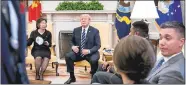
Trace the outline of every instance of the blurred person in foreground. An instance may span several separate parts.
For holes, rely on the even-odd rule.
[[[25,11],[24,4],[22,4],[23,0],[19,1],[17,0],[5,0],[1,1],[1,84],[28,84],[29,82],[28,77],[26,71],[25,57],[26,41],[26,29],[25,24],[26,26]]]

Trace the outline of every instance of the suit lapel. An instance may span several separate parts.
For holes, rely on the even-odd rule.
[[[86,39],[85,44],[87,42],[91,33],[91,27],[89,26],[86,36]]]
[[[150,75],[148,78],[148,80],[149,80],[158,73],[165,68],[169,66],[169,63],[167,62],[164,64],[159,68],[151,74]]]
[[[82,32],[81,34],[82,30],[82,27],[79,27],[78,34],[79,32],[80,41],[79,39],[80,44],[79,47],[81,44],[81,36]]]
[[[183,57],[184,59],[183,54],[184,53],[182,53],[178,54],[178,55],[174,57],[169,60],[159,68],[151,74],[150,73],[149,77],[146,79],[149,80],[154,76],[160,72],[162,70],[170,65],[174,63]]]

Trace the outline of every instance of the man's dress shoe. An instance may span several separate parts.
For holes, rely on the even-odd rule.
[[[76,78],[70,78],[63,84],[70,84],[72,82],[76,82]]]

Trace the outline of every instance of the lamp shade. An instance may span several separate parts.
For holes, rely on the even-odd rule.
[[[156,9],[154,1],[136,1],[134,5],[133,10],[131,14],[131,17],[129,18],[134,19],[154,19],[159,18],[159,16],[157,12],[157,9]]]

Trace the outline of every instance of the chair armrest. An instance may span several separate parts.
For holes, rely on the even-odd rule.
[[[101,64],[103,64],[105,61],[99,59],[98,63]]]
[[[32,48],[32,46],[27,46],[27,49],[31,50]]]

